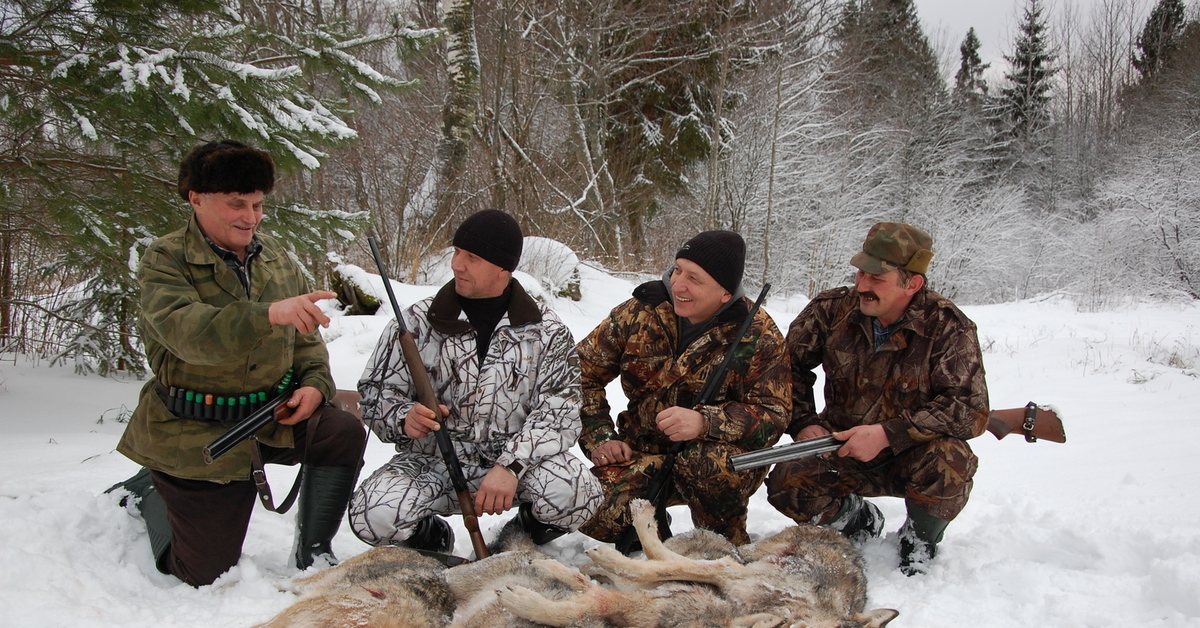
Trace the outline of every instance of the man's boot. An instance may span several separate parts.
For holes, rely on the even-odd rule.
[[[453,550],[455,537],[452,529],[446,520],[435,515],[429,515],[419,521],[416,528],[410,537],[395,544],[404,547],[413,549],[446,554]]]
[[[907,518],[900,530],[899,536],[900,570],[907,576],[925,573],[930,563],[936,555],[937,545],[943,538],[944,531],[949,522],[934,516],[915,505],[912,501],[906,500]]]
[[[517,515],[505,523],[495,539],[488,547],[489,553],[500,553],[506,549],[510,535],[520,531],[528,535],[535,545],[543,545],[552,541],[567,533],[566,529],[541,522],[536,519],[532,512],[532,503],[520,503]]]
[[[843,498],[840,510],[826,526],[841,533],[856,545],[860,545],[869,539],[880,537],[884,523],[884,517],[877,507],[870,502],[855,494],[850,494]]]
[[[107,489],[105,494],[120,488],[126,490],[139,500],[135,505],[142,517],[146,527],[156,568],[161,574],[171,574],[167,562],[172,536],[167,514],[167,509],[164,501],[154,488],[148,468],[142,467],[134,476]],[[124,496],[119,503],[125,507],[129,498]]]
[[[350,466],[316,466],[304,465],[301,470],[302,477],[296,521],[297,525],[296,543],[294,551],[295,565],[302,570],[311,566],[317,556],[323,556],[331,564],[336,564],[336,558],[332,553],[331,542],[336,534],[346,510],[357,477],[357,468]]]

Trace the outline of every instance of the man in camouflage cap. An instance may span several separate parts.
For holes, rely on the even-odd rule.
[[[921,229],[903,223],[878,223],[871,228],[861,250],[850,261],[858,269],[854,286],[828,290],[815,297],[790,326],[787,337],[793,372],[793,416],[788,431],[797,441],[831,434],[846,443],[834,454],[778,464],[767,479],[769,502],[793,520],[827,525],[860,542],[880,535],[884,523],[882,513],[862,496],[904,497],[908,516],[900,531],[900,569],[908,575],[925,572],[947,525],[966,505],[978,461],[966,441],[984,432],[990,410],[975,324],[947,299],[927,288],[925,275],[933,256],[931,236]],[[818,365],[825,372],[824,409],[816,411],[813,389]]]
[[[280,242],[256,231],[263,217],[263,199],[274,187],[275,164],[267,153],[229,140],[196,146],[181,162],[177,191],[194,212],[186,226],[154,241],[142,255],[137,275],[141,291],[141,335],[154,376],[142,389],[139,402],[117,448],[144,469],[118,486],[133,494],[146,524],[157,568],[195,586],[209,584],[238,562],[257,493],[252,477],[251,447],[257,447],[263,462],[293,465],[302,463],[294,557],[297,568],[308,568],[319,555],[333,563],[330,543],[338,529],[356,479],[366,441],[365,428],[356,417],[326,404],[336,393],[319,327],[330,323],[315,302],[337,296],[332,292],[311,289],[305,275]],[[257,442],[243,442],[209,465],[202,457],[202,448],[226,431],[250,410],[248,398],[273,398],[283,382],[294,382],[294,391],[276,413],[276,421],[255,433]]]

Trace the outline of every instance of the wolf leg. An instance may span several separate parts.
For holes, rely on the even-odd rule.
[[[498,590],[497,595],[504,608],[514,615],[539,624],[558,627],[564,627],[591,615],[596,611],[584,596],[576,596],[568,600],[559,601],[551,600],[528,588],[520,586],[508,586]]]

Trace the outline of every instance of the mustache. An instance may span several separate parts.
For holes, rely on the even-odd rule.
[[[878,300],[879,298],[877,294],[872,291],[866,291],[864,292],[859,292],[858,294],[860,298],[868,298]]]

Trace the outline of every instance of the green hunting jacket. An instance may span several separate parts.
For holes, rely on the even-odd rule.
[[[249,480],[249,445],[244,442],[210,465],[204,462],[201,449],[229,428],[214,422],[179,419],[170,413],[154,384],[216,394],[239,395],[273,388],[291,367],[298,386],[314,386],[330,400],[336,392],[328,364],[328,353],[318,329],[303,335],[292,325],[270,325],[267,313],[271,303],[312,291],[301,270],[276,239],[259,234],[263,249],[251,264],[250,298],[235,274],[209,246],[193,216],[186,227],[158,239],[145,250],[138,271],[141,299],[140,329],[153,376],[140,393],[139,402],[118,445],[118,451],[141,465],[181,478],[217,481]],[[278,447],[293,447],[292,427],[270,424],[256,434],[263,444]]]
[[[711,372],[721,363],[733,338],[749,314],[751,302],[744,296],[718,314],[714,325],[678,354],[678,320],[664,281],[656,280],[637,286],[631,299],[616,307],[577,347],[581,362],[583,403],[581,413],[584,430],[579,444],[587,455],[602,443],[617,437],[642,453],[665,453],[673,444],[656,428],[656,415],[674,404],[693,408],[702,414],[705,424],[699,440],[720,441],[751,450],[773,445],[784,432],[791,415],[791,382],[785,338],[765,310],[759,310],[739,346],[724,382],[708,405],[692,406]],[[613,421],[605,390],[607,384],[618,376],[629,406]]]

